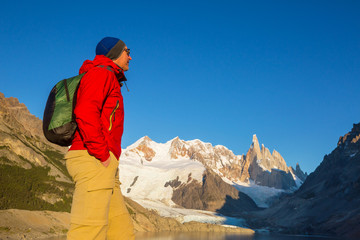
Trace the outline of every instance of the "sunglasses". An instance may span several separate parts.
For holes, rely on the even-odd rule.
[[[130,49],[128,48],[123,50],[128,54],[126,55],[130,56]]]

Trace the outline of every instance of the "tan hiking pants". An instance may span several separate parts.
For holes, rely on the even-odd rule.
[[[135,239],[133,229],[132,221],[125,205],[123,197],[121,193],[118,172],[118,162],[114,155],[110,152],[111,160],[108,167],[104,167],[99,160],[92,156],[85,150],[72,150],[67,153],[65,157],[68,171],[75,183],[75,188],[71,211],[71,225],[67,237],[68,240],[90,240],[94,239],[99,240],[127,240]]]

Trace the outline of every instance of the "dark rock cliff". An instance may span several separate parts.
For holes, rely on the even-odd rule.
[[[275,204],[270,208],[253,214],[249,220],[253,226],[258,227],[270,226],[270,229],[289,233],[312,234],[318,234],[344,236],[354,238],[360,238],[360,124],[354,124],[353,129],[347,134],[339,139],[337,147],[330,154],[325,156],[322,162],[314,172],[308,176],[303,185],[293,194],[284,198]]]

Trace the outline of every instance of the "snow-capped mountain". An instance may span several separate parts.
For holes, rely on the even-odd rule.
[[[163,202],[171,206],[175,204],[171,200],[173,193],[172,185],[171,181],[174,180],[185,183],[192,181],[197,181],[201,182],[205,168],[203,164],[197,161],[191,160],[185,157],[181,158],[172,158],[170,150],[175,139],[164,144],[154,142],[146,136],[142,138],[124,150],[123,151],[120,158],[120,180],[123,194],[135,199],[149,199]]]
[[[165,143],[156,143],[146,136],[140,139],[130,146],[123,150],[120,160],[120,176],[122,190],[125,195],[137,201],[151,200],[163,203],[169,206],[179,205],[188,208],[215,211],[221,209],[225,214],[229,209],[252,210],[258,207],[267,207],[266,200],[271,197],[291,188],[295,189],[301,182],[292,168],[287,167],[286,163],[279,153],[275,151],[271,154],[263,145],[261,150],[255,134],[252,144],[246,156],[242,155],[235,155],[232,151],[221,145],[213,146],[209,143],[205,143],[199,140],[184,141],[177,137]],[[297,171],[302,172],[298,166]]]

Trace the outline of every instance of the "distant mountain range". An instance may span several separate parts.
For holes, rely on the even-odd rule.
[[[260,148],[256,135],[254,135],[252,144],[247,154],[238,156],[224,146],[213,146],[209,143],[205,143],[199,140],[184,141],[177,137],[163,144],[154,142],[147,135],[123,150],[120,160],[120,177],[123,193],[130,198],[140,201],[144,199],[158,201],[170,206],[177,205],[187,208],[214,211],[229,215],[239,212],[258,209],[258,207],[267,207],[266,201],[282,192],[292,192],[300,186],[307,175],[303,173],[298,164],[296,170],[288,166],[279,153],[275,151],[271,155],[268,149],[263,146]],[[255,188],[264,194],[259,198],[259,192],[250,191]],[[270,193],[265,194],[270,189]]]

